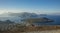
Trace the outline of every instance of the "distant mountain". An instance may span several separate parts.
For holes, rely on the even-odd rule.
[[[17,16],[23,18],[27,18],[34,17],[38,17],[38,15],[34,13],[30,13],[25,12],[21,13],[13,13],[9,15],[12,16]]]
[[[0,21],[0,24],[12,24],[15,23],[9,20],[4,20],[6,21]]]
[[[55,21],[56,22],[48,23],[49,24],[60,24],[60,15],[56,15],[52,14],[53,15],[42,14],[30,13],[26,12],[20,13],[12,13],[8,12],[10,13],[5,13],[0,15],[0,20],[4,21],[7,20],[13,21],[16,22],[20,22],[24,19],[29,18],[37,18],[46,17]],[[3,16],[3,17],[2,18],[2,16]]]
[[[40,14],[40,16],[47,16],[47,14]]]
[[[13,13],[9,12],[7,13],[1,14],[0,16],[13,16],[24,17],[29,17],[27,16],[31,17],[35,17],[42,16],[46,16],[46,14],[42,14],[30,13],[26,12],[18,13]]]
[[[0,17],[0,20],[8,20],[8,19],[12,21],[19,22],[23,19],[30,18],[40,18],[42,16],[46,16],[46,14],[42,14],[30,13],[26,12],[20,13],[11,13],[10,12],[2,14],[3,17]],[[0,16],[1,16],[1,15],[0,14]]]

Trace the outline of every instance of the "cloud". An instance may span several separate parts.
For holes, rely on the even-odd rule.
[[[57,11],[45,10],[33,9],[0,9],[0,14],[10,12],[18,13],[25,12],[35,13],[40,14],[51,14],[56,13],[60,13],[60,11]]]

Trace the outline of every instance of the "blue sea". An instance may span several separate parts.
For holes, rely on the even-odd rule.
[[[55,22],[49,22],[45,23],[37,22],[32,24],[39,25],[60,25],[60,16],[54,15],[47,15],[49,16],[44,16],[42,17],[46,17],[54,21]]]

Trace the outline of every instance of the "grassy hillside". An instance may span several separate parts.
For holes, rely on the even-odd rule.
[[[11,30],[4,31],[0,31],[0,33],[15,33],[26,32],[36,31],[40,31],[51,30],[56,30],[60,29],[60,26],[41,26],[37,27],[29,26],[28,27],[24,26],[15,26],[17,27]]]

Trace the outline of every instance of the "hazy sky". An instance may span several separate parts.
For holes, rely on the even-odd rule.
[[[41,13],[45,13],[49,14],[54,13],[60,13],[60,0],[0,0],[0,13],[9,12],[28,12]]]

